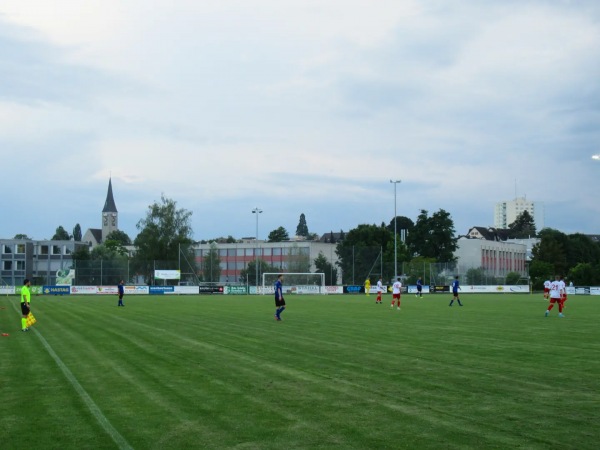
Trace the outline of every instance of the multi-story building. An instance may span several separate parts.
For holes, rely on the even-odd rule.
[[[211,245],[218,252],[220,275],[218,280],[207,280],[211,277],[205,276],[206,281],[213,281],[223,283],[235,283],[239,282],[242,270],[246,269],[249,263],[258,259],[263,261],[283,272],[316,272],[314,261],[321,253],[327,258],[328,262],[334,264],[339,260],[335,250],[336,244],[317,241],[297,241],[269,242],[252,239],[242,239],[241,242],[232,243],[194,244],[196,262],[200,272],[205,274],[210,273],[210,265]]]
[[[77,248],[88,246],[82,242],[69,241],[14,239],[0,239],[0,272],[2,280],[2,284],[16,286],[22,284],[24,279],[28,278],[36,285],[51,285],[55,284],[60,271],[71,268],[73,263],[72,254]]]
[[[466,236],[459,238],[457,242],[458,247],[454,254],[460,267],[465,269],[474,268],[482,268],[489,276],[502,277],[511,272],[517,272],[525,276],[527,272],[527,244],[507,241],[503,237],[503,230],[497,230],[493,228],[474,227],[469,230]]]
[[[505,229],[516,220],[519,215],[526,211],[533,217],[537,231],[538,231],[544,228],[544,208],[542,203],[529,201],[524,196],[510,201],[497,202],[495,207],[494,224],[495,228]]]

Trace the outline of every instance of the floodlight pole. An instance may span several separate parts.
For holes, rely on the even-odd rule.
[[[397,200],[396,202],[397,196],[397,184],[402,182],[399,180],[390,180],[390,183],[394,183],[394,273],[394,278],[398,277],[397,262],[397,211],[396,213],[397,207]]]
[[[256,278],[255,280],[257,292],[258,294],[258,278],[259,280],[258,272],[259,274],[258,265],[258,220],[259,214],[263,212],[262,210],[257,207],[256,208],[252,210],[252,213],[256,214],[256,236],[255,245],[256,243],[255,252],[255,274]]]

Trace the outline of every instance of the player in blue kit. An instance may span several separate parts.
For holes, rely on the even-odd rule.
[[[283,280],[283,276],[284,275],[280,274],[277,279],[274,285],[275,291],[275,301],[276,311],[274,317],[277,322],[282,320],[280,316],[285,309],[285,302],[283,294],[282,284]]]
[[[454,282],[453,280],[452,287],[453,297],[449,305],[450,306],[452,306],[455,299],[458,302],[459,306],[463,306],[461,302],[458,294],[458,290],[460,289],[459,281],[459,277],[457,276],[456,276]]]

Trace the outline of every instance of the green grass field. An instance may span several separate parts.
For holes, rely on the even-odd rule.
[[[598,448],[600,440],[600,298],[570,296],[564,318],[544,317],[546,302],[538,295],[461,295],[465,306],[448,308],[450,295],[437,294],[420,299],[404,294],[402,311],[391,310],[387,294],[382,305],[374,305],[375,296],[288,296],[283,322],[274,322],[271,296],[126,296],[126,308],[117,308],[117,297],[33,297],[32,310],[39,321],[29,333],[21,333],[18,297],[0,297],[0,331],[11,335],[0,339],[0,447],[4,450],[32,448],[49,449],[183,449],[187,448],[286,449],[421,449]]]

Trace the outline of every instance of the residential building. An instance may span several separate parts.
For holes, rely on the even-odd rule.
[[[67,241],[6,239],[0,239],[0,272],[3,284],[14,286],[20,286],[25,278],[30,279],[34,285],[55,285],[58,272],[72,267],[73,261],[71,255],[76,249],[88,245],[82,242]]]
[[[544,208],[542,203],[530,201],[523,197],[520,197],[513,200],[496,203],[494,219],[494,227],[501,229],[505,229],[516,220],[519,215],[526,211],[533,217],[537,232],[545,227],[544,218]]]

